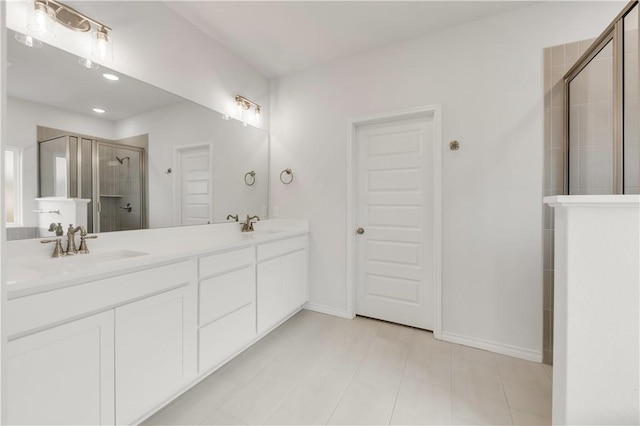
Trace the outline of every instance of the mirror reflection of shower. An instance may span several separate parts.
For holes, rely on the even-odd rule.
[[[143,149],[132,146],[102,142],[97,142],[98,182],[97,188],[98,196],[98,212],[94,217],[97,228],[102,232],[139,229],[143,228],[144,218],[144,182]]]
[[[147,139],[147,134],[120,141],[108,141],[100,140],[96,137],[79,135],[69,132],[38,126],[39,147],[38,162],[39,177],[38,197],[82,198],[91,200],[87,207],[87,232],[105,232],[123,230],[143,229],[147,227],[146,210],[146,186],[145,149],[141,147]],[[127,144],[132,143],[137,146]]]

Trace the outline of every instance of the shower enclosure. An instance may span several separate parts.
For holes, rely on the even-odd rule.
[[[105,232],[123,230],[141,229],[146,227],[145,182],[145,157],[143,148],[98,140],[94,138],[70,134],[65,134],[38,142],[39,185],[38,197],[57,197],[90,199],[87,215],[87,232]],[[51,129],[39,128],[44,132],[61,132]]]
[[[143,227],[144,196],[143,189],[143,149],[124,145],[97,142],[97,173],[99,177],[96,187],[97,212],[94,217],[97,228],[102,232],[139,229]]]
[[[565,177],[564,190],[566,194],[576,195],[593,194],[640,194],[640,160],[638,74],[638,2],[631,2],[602,34],[569,70],[564,77],[565,157]]]

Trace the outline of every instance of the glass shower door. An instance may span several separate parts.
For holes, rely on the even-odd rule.
[[[98,205],[96,232],[105,232],[125,230],[142,229],[144,225],[145,203],[143,170],[144,172],[144,149],[135,147],[98,142],[97,194]]]
[[[566,158],[567,169],[565,190],[572,195],[599,194],[640,194],[640,116],[638,34],[639,21],[638,4],[633,2],[628,4],[618,19],[614,21],[565,75],[565,118],[569,121],[565,127],[565,139],[568,151]]]
[[[638,6],[636,5],[624,18],[623,22],[624,30],[623,36],[624,46],[623,53],[624,69],[624,133],[623,138],[624,166],[624,194],[640,194],[640,134],[639,84],[638,29]]]
[[[596,194],[614,194],[614,145],[613,122],[614,95],[613,74],[613,40],[610,40],[570,82],[568,90],[569,108],[569,194],[575,195]]]

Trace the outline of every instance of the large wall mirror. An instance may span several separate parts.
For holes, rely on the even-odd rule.
[[[93,69],[82,66],[77,57],[46,44],[39,48],[28,47],[17,42],[10,29],[7,39],[7,128],[4,149],[8,153],[5,162],[13,162],[6,170],[7,194],[10,213],[7,225],[9,239],[49,236],[45,224],[65,221],[52,209],[42,209],[38,197],[89,198],[87,222],[94,232],[225,222],[229,215],[257,214],[266,217],[268,202],[268,180],[269,136],[267,132],[226,117],[219,113],[104,67]]]

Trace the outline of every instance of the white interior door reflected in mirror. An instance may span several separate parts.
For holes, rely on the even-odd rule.
[[[211,189],[211,158],[209,144],[175,150],[178,160],[176,177],[179,181],[176,185],[176,196],[175,225],[195,225],[211,223],[212,215],[211,202],[212,198]]]

